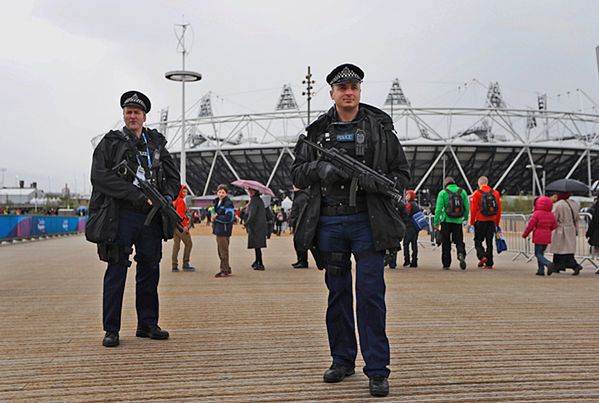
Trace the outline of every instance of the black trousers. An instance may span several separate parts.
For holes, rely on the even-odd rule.
[[[561,271],[567,268],[571,268],[573,269],[581,267],[579,263],[576,260],[574,254],[553,254],[554,271]]]
[[[406,233],[403,242],[404,262],[411,263],[417,263],[418,257],[418,232],[412,229],[406,229]],[[412,251],[411,259],[410,256],[410,247]]]
[[[109,263],[104,277],[103,296],[103,327],[106,332],[119,332],[121,324],[121,315],[126,278],[129,264],[128,262],[129,254],[125,249],[135,245],[136,277],[136,306],[138,325],[142,326],[157,325],[159,316],[159,304],[157,287],[159,282],[159,266],[162,255],[162,229],[160,220],[156,217],[148,227],[144,225],[146,214],[121,209],[119,216],[119,224],[116,242],[121,249],[118,261]]]
[[[493,257],[493,249],[495,230],[495,221],[476,221],[474,227],[474,244],[479,261],[485,256],[487,259],[486,266],[494,266]],[[483,240],[486,244],[486,250],[483,246]]]
[[[456,246],[458,255],[466,256],[465,244],[463,241],[463,228],[461,223],[455,223],[443,222],[441,225],[441,233],[443,238],[442,247],[442,255],[441,255],[443,267],[451,267],[451,245],[453,242]]]
[[[297,262],[304,263],[308,263],[308,251],[299,249],[296,248],[295,251],[296,249]]]

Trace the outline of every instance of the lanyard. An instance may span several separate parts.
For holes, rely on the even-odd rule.
[[[148,146],[148,142],[144,132],[143,134],[142,132],[142,137],[146,145],[146,155],[148,163],[148,167],[151,168],[152,168],[152,164],[149,147]],[[139,161],[139,157],[136,153],[136,157],[139,165],[141,165],[141,162]]]

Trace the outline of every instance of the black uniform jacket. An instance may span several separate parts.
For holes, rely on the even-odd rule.
[[[402,192],[410,179],[409,166],[402,147],[394,131],[392,121],[389,115],[377,108],[364,104],[360,104],[360,110],[364,112],[367,123],[367,134],[374,149],[373,168],[395,181],[398,189]],[[295,244],[306,250],[315,247],[318,221],[320,216],[321,192],[317,166],[318,162],[316,152],[304,144],[298,143],[295,148],[295,160],[292,166],[293,183],[300,188],[310,188],[310,199],[298,217],[295,227]],[[368,193],[366,197],[368,213],[373,234],[375,250],[380,251],[397,248],[404,234],[405,228],[396,206],[392,200],[378,193]],[[329,125],[335,118],[336,111],[334,105],[326,114],[322,115],[307,128],[307,136],[310,141],[317,142],[318,137],[328,129]]]
[[[89,217],[86,229],[86,236],[89,241],[101,244],[114,244],[118,229],[119,204],[124,204],[134,206],[139,206],[142,210],[147,204],[147,198],[139,188],[132,183],[134,179],[120,177],[112,168],[126,158],[130,166],[135,170],[138,165],[138,160],[135,156],[135,148],[132,137],[122,131],[113,131],[107,133],[94,150],[91,171],[92,194],[89,209]],[[165,148],[167,142],[163,135],[153,129],[144,128],[148,143],[148,148],[152,156],[152,166],[158,187],[162,194],[173,199],[177,196],[180,186],[180,175],[169,152]],[[163,236],[165,240],[172,237],[172,229],[166,228],[170,223],[163,219]]]

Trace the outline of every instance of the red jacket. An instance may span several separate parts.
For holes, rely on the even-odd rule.
[[[182,185],[179,193],[173,204],[179,216],[183,218],[182,226],[185,228],[189,227],[190,218],[187,214],[187,207],[185,202],[185,198],[183,196],[183,190],[185,187],[185,185]]]
[[[547,245],[551,243],[552,235],[552,231],[558,226],[554,215],[552,212],[553,203],[551,199],[545,196],[541,196],[535,200],[535,210],[522,236],[524,238],[526,238],[532,230],[533,234],[532,240],[534,244],[540,244]]]
[[[494,221],[496,226],[499,226],[501,215],[501,202],[499,193],[487,185],[483,185],[481,189],[474,192],[471,198],[470,219],[470,225],[474,225],[476,221]],[[492,191],[498,205],[498,210],[496,215],[492,216],[487,216],[483,215],[480,211],[481,207],[482,195],[481,191],[488,192]]]

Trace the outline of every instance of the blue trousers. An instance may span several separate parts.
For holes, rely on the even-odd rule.
[[[103,327],[106,332],[119,332],[121,325],[121,317],[123,298],[129,262],[128,262],[130,247],[135,245],[136,277],[136,308],[139,326],[158,325],[159,302],[157,289],[159,280],[159,265],[162,254],[162,229],[159,217],[155,217],[150,226],[144,226],[145,214],[129,210],[120,210],[118,232],[116,242],[119,248],[119,257],[117,262],[109,263],[104,277],[103,300]]]
[[[535,258],[537,259],[538,267],[537,273],[544,273],[544,267],[552,263],[548,259],[544,257],[544,253],[548,245],[544,244],[535,244],[534,247]]]
[[[318,232],[318,248],[326,256],[331,252],[344,252],[342,264],[349,269],[341,274],[325,273],[325,280],[329,293],[326,320],[330,349],[333,363],[347,366],[354,367],[357,354],[357,344],[355,335],[352,282],[350,252],[356,257],[356,313],[360,346],[365,363],[364,372],[368,377],[389,376],[390,349],[386,333],[386,317],[384,267],[384,252],[374,252],[373,237],[367,213],[361,213],[350,215],[320,217]],[[340,253],[336,253],[334,265],[338,266]],[[328,260],[327,267],[331,267]]]

